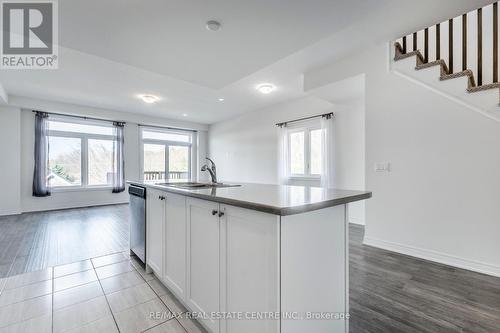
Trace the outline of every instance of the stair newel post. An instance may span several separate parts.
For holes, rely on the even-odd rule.
[[[462,71],[468,70],[467,69],[467,14],[463,14],[462,17]]]
[[[497,83],[498,81],[498,2],[493,3],[493,83]]]
[[[424,63],[428,63],[429,59],[429,29],[427,28],[425,28],[424,33]]]
[[[449,22],[449,74],[452,74],[453,72],[453,48],[453,19],[450,19]]]
[[[477,41],[478,50],[477,55],[477,85],[480,86],[482,85],[482,46],[483,42],[482,33],[482,8],[477,9],[477,34],[478,32]]]
[[[417,32],[414,32],[413,35],[413,51],[416,51],[417,49]]]
[[[441,36],[440,29],[440,24],[437,24],[436,27],[436,60],[440,60],[440,34]]]

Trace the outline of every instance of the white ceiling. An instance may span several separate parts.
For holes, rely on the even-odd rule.
[[[287,100],[303,96],[303,73],[307,70],[347,55],[363,47],[395,37],[492,2],[487,0],[422,0],[418,1],[400,0],[218,0],[214,1],[198,0],[65,0],[59,2],[59,22],[60,50],[58,70],[0,71],[0,81],[8,94],[53,100],[123,111],[198,122],[208,124]],[[277,85],[277,91],[269,95],[261,95],[253,89],[260,82],[271,82]],[[162,101],[153,105],[146,105],[136,97],[145,93],[159,95]],[[222,24],[222,30],[215,32],[205,30],[205,21],[217,18]],[[224,103],[217,100],[221,97],[225,98]]]
[[[309,91],[309,94],[334,104],[347,104],[359,102],[364,102],[365,92],[365,77],[364,73],[359,75],[355,76],[331,83]]]
[[[276,1],[262,0],[188,0],[151,0],[147,1],[127,0],[60,0],[60,42],[63,46],[196,84],[214,89],[220,89],[248,75],[341,29],[354,20],[360,11],[373,9],[379,0],[317,0],[313,1],[295,0],[280,0]],[[215,32],[206,30],[205,24],[210,18],[222,22],[222,30]]]

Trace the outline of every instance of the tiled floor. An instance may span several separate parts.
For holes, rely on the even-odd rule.
[[[140,332],[173,333],[200,333],[206,331],[197,323],[184,316],[186,309],[152,274],[147,274],[141,266],[124,252],[113,254],[0,279],[0,333],[46,333],[78,332],[99,333],[111,333],[115,332],[130,333]]]
[[[201,332],[195,323],[184,317],[167,320],[154,320],[146,316],[151,310],[181,312],[185,310],[152,275],[147,275],[121,253],[128,248],[128,205],[109,206],[23,214],[19,216],[0,217],[0,332],[118,332],[133,332],[147,329],[151,332]],[[500,333],[500,279],[494,277],[442,265],[366,246],[362,243],[364,228],[350,225],[350,333],[455,333],[459,332]],[[78,262],[62,266],[55,265]],[[155,295],[151,300],[151,289]]]

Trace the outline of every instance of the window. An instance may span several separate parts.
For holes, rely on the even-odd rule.
[[[190,143],[191,141],[190,135],[185,134],[173,133],[165,132],[161,132],[149,130],[144,130],[143,133],[143,139],[147,139],[164,141],[181,142]]]
[[[193,138],[193,132],[180,130],[170,130],[158,128],[148,128],[146,127],[142,129],[143,165],[143,179],[147,181],[155,181],[182,180],[186,181],[191,179],[191,158]]]
[[[289,156],[290,160],[288,164],[290,169],[288,174],[292,177],[303,178],[319,178],[321,173],[322,165],[322,130],[316,126],[304,126],[304,127],[290,128],[288,143],[289,141]]]
[[[166,154],[166,149],[165,145],[161,144],[144,144],[144,180],[164,180],[166,173],[166,166],[165,162]]]
[[[49,120],[49,135],[48,139],[49,145],[48,170],[47,185],[53,188],[67,188],[111,186],[113,177],[113,146],[115,138],[114,133],[114,128],[110,125],[97,124],[87,121],[70,121],[66,119],[55,118],[54,120]]]
[[[49,138],[49,166],[48,187],[68,186],[81,186],[81,176],[82,172],[81,163],[81,138],[71,138],[51,136]]]
[[[319,129],[309,131],[310,137],[310,175],[320,175],[322,166],[322,131],[323,130]]]
[[[93,139],[88,139],[88,185],[105,185],[112,184],[113,168],[113,140]]]
[[[305,173],[305,131],[290,133],[290,154],[291,162],[290,164],[291,170],[290,174],[295,175],[304,175]]]

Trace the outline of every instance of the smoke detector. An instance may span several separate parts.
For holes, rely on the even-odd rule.
[[[206,29],[212,31],[217,31],[221,29],[221,25],[220,22],[213,20],[211,20],[206,23]]]

